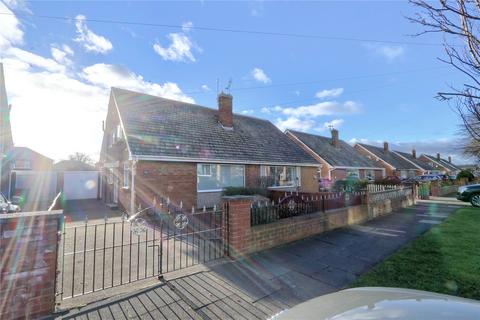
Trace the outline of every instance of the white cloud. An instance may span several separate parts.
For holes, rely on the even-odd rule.
[[[25,0],[2,0],[5,5],[11,9],[23,10],[24,11],[29,11],[27,4]]]
[[[267,84],[271,83],[271,80],[261,68],[255,67],[251,72],[251,74],[255,80],[262,83]]]
[[[254,110],[250,109],[246,109],[248,110],[242,110],[241,113],[245,115],[252,114],[254,113]]]
[[[88,28],[85,21],[86,17],[82,15],[77,15],[76,20],[77,37],[73,40],[80,43],[81,43],[86,50],[90,52],[105,54],[113,49],[112,43],[106,38],[102,36],[96,34]]]
[[[168,82],[163,84],[153,83],[145,81],[141,75],[138,75],[131,71],[121,66],[99,63],[94,65],[84,68],[81,77],[91,83],[101,88],[108,89],[111,87],[117,87],[146,93],[171,99],[192,103],[195,101],[183,93],[176,83]]]
[[[384,45],[370,44],[366,44],[366,48],[368,49],[375,54],[375,55],[384,57],[389,62],[391,62],[399,58],[405,54],[405,50],[403,46],[397,45]]]
[[[193,27],[193,23],[191,21],[187,21],[187,22],[182,23],[182,31],[186,33],[190,31],[191,31],[192,27]]]
[[[332,121],[326,122],[322,125],[324,126],[317,131],[322,131],[333,128],[338,129],[344,122],[344,120],[342,119],[333,119]]]
[[[167,37],[171,42],[168,47],[164,47],[158,43],[155,43],[153,47],[155,52],[161,56],[165,60],[175,61],[180,62],[187,62],[185,61],[195,62],[196,60],[192,52],[195,46],[189,38],[183,33],[170,33]]]
[[[356,113],[360,111],[360,104],[356,102],[352,101],[347,101],[343,103],[339,103],[334,101],[326,101],[311,105],[296,107],[283,108],[282,113],[289,116],[301,117],[302,116],[316,117],[320,116],[342,114],[349,114]]]
[[[283,131],[283,130],[290,129],[300,131],[307,131],[313,127],[315,126],[315,121],[314,121],[310,119],[300,119],[296,117],[288,117],[287,119],[283,120],[281,118],[277,118],[275,124],[279,129]]]
[[[211,89],[207,86],[209,85],[203,84],[201,87],[202,90],[206,91],[210,91]]]
[[[320,91],[316,93],[316,97],[319,98],[323,99],[326,98],[338,97],[339,96],[343,93],[344,89],[342,88],[334,88],[332,89],[327,89]]]
[[[23,32],[21,29],[21,25],[19,21],[13,13],[4,3],[0,2],[0,12],[7,13],[1,17],[0,30],[0,51],[13,45],[18,45],[23,43]]]
[[[26,68],[30,68],[31,66],[40,68],[50,72],[65,72],[65,66],[61,65],[56,61],[52,59],[46,58],[28,51],[14,47],[11,47],[4,51],[8,57],[14,57],[16,61],[24,63]]]
[[[264,113],[269,114],[273,112],[281,112],[283,110],[282,107],[278,106],[274,106],[276,107],[265,107],[261,108],[261,112]]]
[[[72,64],[72,60],[68,57],[75,55],[73,51],[69,46],[64,44],[61,48],[52,45],[51,48],[51,54],[54,59],[59,63],[68,66]]]
[[[79,74],[73,63],[65,73],[65,66],[53,59],[12,46],[16,43],[22,43],[23,32],[11,29],[12,34],[21,34],[15,41],[2,42],[6,45],[2,51],[6,85],[9,102],[12,106],[11,118],[14,142],[18,146],[26,146],[57,160],[64,159],[73,152],[84,152],[95,158],[98,157],[103,134],[101,124],[105,118],[108,104],[110,86],[118,86],[184,101],[193,102],[191,98],[185,95],[175,83],[167,82],[162,84],[147,82],[141,76],[123,68],[105,64],[97,64],[84,68]],[[56,50],[51,51],[54,58],[60,60],[73,55],[73,50],[67,46],[53,46]],[[0,34],[4,35],[5,29],[0,28]],[[0,7],[4,5],[0,1]]]

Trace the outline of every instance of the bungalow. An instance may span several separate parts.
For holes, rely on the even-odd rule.
[[[422,161],[419,157],[417,157],[416,151],[414,148],[411,153],[402,152],[398,151],[392,151],[395,153],[406,160],[410,162],[418,168],[417,173],[417,175],[435,174],[436,170],[433,166],[432,166],[426,162]]]
[[[361,143],[356,143],[354,147],[360,153],[365,156],[374,161],[380,166],[384,168],[387,176],[395,176],[401,178],[405,178],[414,177],[422,174],[418,167],[412,162],[407,160],[396,152],[389,149],[389,143],[384,141],[383,148],[365,144]]]
[[[285,134],[299,146],[317,160],[320,165],[320,174],[325,183],[332,182],[340,180],[344,180],[351,177],[356,178],[373,180],[383,178],[385,170],[381,166],[377,165],[372,161],[358,153],[351,145],[339,139],[339,132],[335,129],[331,129],[331,138],[290,130],[286,130]]]
[[[225,187],[235,186],[242,187],[265,185],[275,189],[311,192],[318,191],[318,163],[310,155],[295,144],[269,121],[232,113],[233,99],[230,94],[221,93],[218,97],[218,110],[183,102],[116,88],[112,88],[105,125],[100,160],[100,166],[103,173],[102,186],[102,197],[106,203],[119,206],[133,212],[138,204],[152,199],[154,195],[161,196],[190,209],[219,204],[222,191]]]
[[[438,152],[436,157],[430,155],[422,154],[420,158],[420,160],[421,160],[427,163],[431,166],[435,168],[438,173],[447,174],[447,175],[456,176],[461,170],[461,168],[453,164],[450,156],[449,155],[448,160],[441,158],[440,152],[439,154]]]

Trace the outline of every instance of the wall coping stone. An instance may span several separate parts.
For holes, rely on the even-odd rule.
[[[253,201],[255,198],[254,196],[246,195],[237,195],[233,196],[222,196],[222,200],[227,201],[242,201],[249,200]]]
[[[21,218],[29,217],[48,216],[62,215],[64,210],[53,210],[51,211],[44,211],[24,212],[10,213],[4,214],[0,214],[0,220],[4,219]]]

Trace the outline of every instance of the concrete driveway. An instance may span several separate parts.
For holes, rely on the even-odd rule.
[[[360,275],[366,272],[400,248],[442,221],[461,206],[440,202],[423,203],[359,225],[338,229],[286,245],[258,253],[239,261],[233,261],[206,267],[201,272],[186,274],[180,277],[165,275],[167,282],[132,293],[98,302],[79,309],[73,309],[63,317],[67,319],[85,318],[112,319],[159,319],[163,318],[194,319],[265,319],[283,310],[314,297],[336,291],[347,286]]]

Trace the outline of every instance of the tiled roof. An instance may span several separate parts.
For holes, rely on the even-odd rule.
[[[378,147],[370,145],[364,144],[359,143],[359,145],[366,149],[377,157],[389,164],[397,169],[403,170],[418,169],[413,164],[404,159],[394,152],[390,151],[385,152],[383,147]]]
[[[434,170],[436,169],[426,162],[422,161],[417,157],[414,158],[412,154],[410,153],[403,152],[397,151],[393,151],[396,153],[402,156],[410,161],[414,163],[421,168],[428,171]]]
[[[435,162],[439,163],[440,165],[449,170],[454,170],[452,171],[460,170],[462,169],[458,167],[452,163],[448,162],[448,160],[441,158],[440,157],[440,161],[437,157],[429,155],[428,155],[425,154],[426,157],[429,158]]]
[[[135,156],[171,158],[200,159],[204,161],[230,161],[250,163],[293,164],[314,165],[318,162],[298,146],[269,121],[237,114],[233,115],[233,130],[224,129],[218,122],[218,110],[196,105],[116,88],[112,88],[112,93],[124,125],[130,152]]]
[[[377,164],[359,153],[350,145],[340,139],[338,147],[333,146],[331,142],[331,138],[290,130],[288,131],[296,137],[328,163],[335,167],[353,167],[376,168],[380,168]]]

